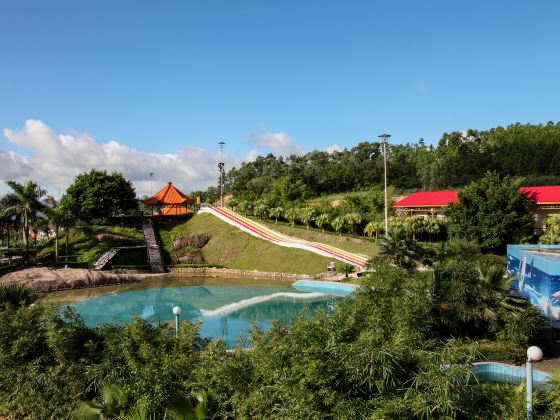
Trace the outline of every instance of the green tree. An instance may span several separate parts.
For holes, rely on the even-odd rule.
[[[299,212],[298,208],[294,207],[290,207],[285,210],[285,211],[284,215],[287,221],[290,222],[292,227],[294,226],[295,222],[298,218],[299,216]]]
[[[416,241],[416,235],[423,233],[425,230],[426,218],[419,216],[413,216],[405,219],[403,223],[404,228],[408,233],[412,235],[413,241]]]
[[[323,234],[325,230],[325,227],[329,225],[330,216],[329,215],[325,213],[320,213],[322,214],[317,215],[314,220],[315,223],[321,230]]]
[[[269,211],[269,217],[274,218],[277,225],[278,221],[278,220],[282,215],[284,211],[285,210],[281,207],[277,206],[278,207],[272,207]]]
[[[369,222],[368,222],[364,229],[364,234],[371,238],[375,233],[375,235],[376,242],[378,241],[380,232],[384,231],[384,222],[381,220],[374,220]]]
[[[311,222],[314,220],[315,212],[314,208],[308,207],[304,207],[299,210],[299,219],[306,225],[306,229],[309,230]]]
[[[16,215],[21,218],[22,236],[26,254],[26,258],[29,259],[29,231],[30,221],[35,220],[38,212],[44,209],[46,206],[39,201],[47,193],[34,182],[30,181],[25,184],[20,184],[14,181],[7,181],[7,184],[13,191],[9,194],[8,201],[12,204],[4,209],[4,213],[10,215]]]
[[[122,174],[115,172],[109,174],[105,171],[93,169],[90,172],[79,174],[75,179],[73,183],[67,190],[66,194],[61,201],[63,205],[73,217],[87,223],[108,223],[111,217],[116,214],[126,214],[138,210],[139,207],[134,188],[131,181],[125,179]]]
[[[238,201],[234,198],[230,198],[227,202],[227,206],[228,206],[234,211],[238,204]]]
[[[445,212],[448,218],[448,230],[451,235],[479,242],[484,249],[503,249],[507,243],[516,243],[532,234],[534,227],[533,219],[528,209],[531,202],[519,189],[522,180],[512,178],[508,176],[502,178],[496,173],[488,172],[485,177],[478,181],[470,183],[459,195],[459,202],[455,204],[449,204]]]
[[[353,233],[356,234],[356,226],[360,224],[362,222],[363,218],[361,214],[357,212],[353,212],[346,214],[344,217],[346,222],[351,226],[352,230]]]
[[[354,265],[347,263],[343,263],[345,264],[342,264],[339,271],[340,271],[345,274],[345,278],[348,278],[350,274],[354,272],[356,268]]]
[[[393,235],[387,235],[380,240],[380,250],[378,254],[378,258],[385,259],[397,266],[413,272],[416,267],[416,263],[420,256],[420,251],[416,244],[407,236],[397,230]]]
[[[252,205],[249,201],[243,200],[238,203],[237,208],[238,211],[244,214],[245,217],[247,217],[249,213],[250,213],[252,209]]]
[[[269,208],[268,207],[266,203],[262,202],[257,202],[254,208],[254,212],[255,216],[262,220],[262,219],[268,215]]]
[[[426,219],[425,227],[425,231],[428,235],[429,237],[429,241],[432,242],[432,239],[434,235],[436,235],[440,234],[441,230],[441,224],[439,220],[435,218],[430,218]]]
[[[342,231],[346,225],[346,222],[344,218],[340,216],[338,216],[331,221],[331,225],[335,231],[336,232],[338,232],[340,236],[342,235]]]

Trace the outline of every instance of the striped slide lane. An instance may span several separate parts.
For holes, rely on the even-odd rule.
[[[369,259],[365,256],[354,254],[332,246],[316,242],[310,242],[305,240],[284,235],[258,223],[244,217],[226,208],[210,207],[201,208],[201,212],[208,212],[225,221],[249,233],[262,239],[267,240],[282,246],[304,249],[324,256],[332,257],[359,267],[363,267]]]
[[[318,250],[320,254],[334,257],[337,259],[359,266],[367,264],[368,258],[363,256],[354,254],[332,246],[316,242],[311,242],[301,239],[288,236],[277,232],[256,222],[239,215],[228,209],[214,208],[222,214],[235,222],[241,223],[260,234],[262,234],[266,237],[270,237],[275,238],[274,242],[281,240],[289,244],[293,243],[303,245],[305,249],[315,252],[314,250]]]

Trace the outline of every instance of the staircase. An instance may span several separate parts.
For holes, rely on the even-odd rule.
[[[162,259],[160,249],[155,234],[153,226],[150,222],[147,222],[142,224],[142,230],[144,235],[147,251],[148,261],[151,267],[151,273],[162,273],[164,272]]]
[[[92,268],[92,269],[97,270],[101,270],[120,250],[120,248],[116,247],[112,248],[111,248],[101,256],[98,260],[93,263]]]
[[[136,249],[143,248],[146,246],[144,245],[140,246],[131,246],[115,247],[111,248],[107,251],[96,261],[92,264],[91,268],[94,270],[102,270],[116,254],[120,251],[124,249]]]

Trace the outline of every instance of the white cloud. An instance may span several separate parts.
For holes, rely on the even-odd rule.
[[[219,159],[219,152],[210,152],[204,149],[188,147],[180,149],[173,153],[148,153],[139,151],[113,140],[103,143],[99,143],[87,133],[57,134],[40,120],[27,120],[24,127],[19,131],[5,129],[4,134],[8,141],[29,152],[29,156],[25,157],[9,151],[0,150],[0,181],[15,179],[22,183],[31,179],[54,193],[57,188],[67,189],[77,174],[94,168],[122,172],[124,176],[134,182],[138,195],[150,193],[150,181],[149,172],[154,172],[153,187],[154,192],[168,181],[172,181],[180,189],[187,193],[193,190],[206,188],[217,181],[217,163]],[[229,168],[239,163],[226,155],[223,160]]]
[[[277,133],[265,133],[260,135],[255,138],[255,143],[259,146],[269,151],[278,156],[289,156],[293,154],[300,155],[306,153],[303,147],[294,143],[293,139],[288,134],[281,132]]]
[[[246,162],[252,162],[256,160],[259,155],[259,151],[256,149],[251,149],[250,151],[246,153],[244,158],[243,161]]]
[[[340,145],[336,144],[334,144],[332,145],[327,147],[325,150],[327,153],[331,154],[336,151],[336,152],[340,152],[344,150],[343,149]]]

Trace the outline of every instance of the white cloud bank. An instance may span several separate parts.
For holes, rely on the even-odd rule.
[[[4,128],[4,135],[8,141],[29,152],[29,156],[22,156],[10,151],[0,150],[0,181],[12,179],[22,182],[33,180],[53,193],[59,188],[66,189],[78,173],[88,171],[92,168],[122,172],[125,177],[132,180],[135,185],[137,194],[142,195],[150,192],[150,181],[149,172],[155,172],[153,186],[154,192],[166,182],[171,181],[186,193],[193,190],[204,189],[216,183],[219,152],[213,152],[200,148],[187,147],[168,154],[142,152],[112,140],[106,143],[99,143],[87,133],[57,134],[40,120],[26,120],[24,127],[19,131]],[[230,168],[236,164],[230,157],[224,156],[225,164]],[[1,190],[5,185],[0,185]]]
[[[266,133],[256,136],[254,141],[260,147],[269,151],[277,156],[283,156],[287,157],[294,154],[297,155],[301,155],[305,153],[305,149],[301,146],[296,144],[290,136],[282,131],[277,133]]]

